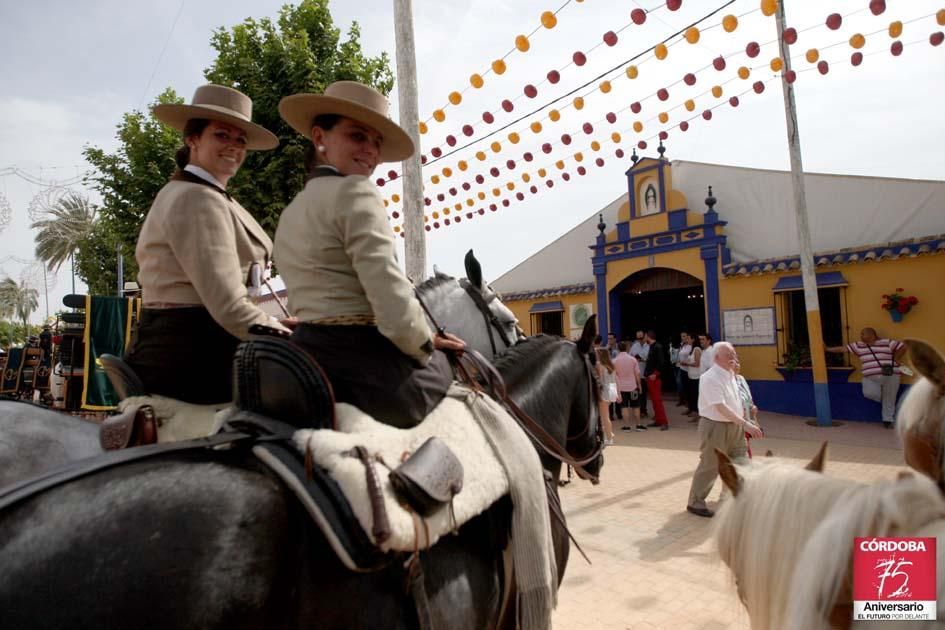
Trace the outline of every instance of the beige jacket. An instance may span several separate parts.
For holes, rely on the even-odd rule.
[[[149,211],[138,238],[135,255],[139,266],[138,281],[141,287],[144,307],[154,303],[202,304],[222,327],[237,338],[245,339],[252,324],[275,325],[272,318],[251,301],[247,290],[251,264],[258,263],[264,271],[272,252],[272,242],[261,227],[243,207],[220,189],[189,173],[179,173],[161,189]]]
[[[380,332],[408,356],[425,364],[432,352],[432,334],[411,285],[397,264],[394,238],[379,194],[374,184],[364,176],[342,176],[330,174],[312,178],[283,212],[275,236],[275,261],[287,287],[290,312],[304,322],[314,322],[342,315],[374,316]]]

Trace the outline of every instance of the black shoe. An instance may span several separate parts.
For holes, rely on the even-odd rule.
[[[699,508],[691,506],[687,506],[687,511],[693,514],[701,517],[710,518],[714,516],[714,512],[707,508]]]
[[[634,431],[634,428],[633,427],[628,425],[621,428],[621,431],[626,432],[630,432]]]
[[[892,429],[894,425],[893,423],[889,422],[883,422],[884,428],[888,429]]]
[[[669,430],[669,426],[668,424],[666,425],[661,425],[660,430],[661,431],[665,431]]]
[[[635,430],[645,431],[647,430],[647,426],[643,424],[637,424],[635,428],[637,429]]]

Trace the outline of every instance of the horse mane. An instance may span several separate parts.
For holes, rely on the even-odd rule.
[[[524,408],[531,404],[533,409],[548,410],[548,413],[573,400],[577,379],[583,377],[584,367],[574,343],[552,335],[542,334],[525,338],[495,360],[494,365],[502,375],[507,387],[516,390],[516,402]],[[544,369],[536,370],[536,364],[541,364]]]
[[[720,557],[731,569],[738,582],[753,629],[764,630],[829,628],[828,618],[851,565],[854,536],[901,535],[939,518],[945,518],[945,504],[933,482],[922,475],[868,485],[849,480],[831,478],[819,473],[776,462],[737,469],[744,482],[738,496],[726,501],[717,515],[715,536]]]
[[[926,432],[937,436],[939,444],[945,444],[945,397],[939,397],[938,387],[931,381],[923,377],[916,381],[909,389],[900,402],[896,418],[896,425],[901,441],[906,433],[923,425]],[[939,458],[939,469],[945,471],[945,449],[940,449]]]
[[[813,531],[797,562],[797,567],[811,567],[809,571],[795,570],[788,597],[783,597],[788,603],[786,627],[804,629],[829,628],[828,619],[844,583],[849,583],[854,539],[860,537],[916,536],[923,527],[945,518],[945,503],[935,483],[925,475],[912,473],[897,480],[886,480],[862,488],[839,501],[828,516]],[[943,523],[936,523],[936,533],[943,533]]]
[[[445,293],[448,288],[453,285],[458,285],[457,279],[449,275],[438,272],[415,287],[425,300],[436,301],[438,297],[441,293]]]
[[[496,358],[494,364],[506,380],[516,379],[520,372],[530,371],[532,366],[528,364],[537,356],[543,356],[551,352],[555,352],[564,344],[570,344],[556,335],[539,334],[530,337],[526,337],[510,348],[502,355]]]

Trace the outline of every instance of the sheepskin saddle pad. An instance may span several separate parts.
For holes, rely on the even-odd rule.
[[[155,442],[161,443],[183,441],[216,434],[233,409],[229,403],[218,405],[198,405],[156,395],[150,396],[141,395],[126,398],[119,402],[117,415],[107,419],[103,423],[100,434],[102,446],[106,451]],[[143,438],[139,434],[144,416],[150,421],[156,436],[150,435]]]
[[[441,402],[420,425],[409,429],[401,429],[380,423],[350,404],[336,404],[337,429],[303,429],[295,432],[294,442],[299,452],[311,460],[311,468],[330,477],[344,495],[364,535],[382,552],[407,551],[430,548],[441,537],[456,530],[467,521],[481,513],[508,492],[509,484],[505,469],[476,418],[477,396],[464,387],[454,384]],[[463,488],[449,503],[425,518],[399,502],[389,479],[390,472],[431,437],[437,437],[445,443],[460,461],[464,471]],[[381,540],[376,534],[377,497],[373,506],[367,476],[375,474],[383,499],[383,510],[388,526]],[[345,556],[345,552],[320,520],[318,505],[309,503],[305,506],[326,535],[342,561],[352,568],[358,564]],[[358,457],[358,450],[367,451],[367,457]],[[264,449],[256,447],[257,456]]]

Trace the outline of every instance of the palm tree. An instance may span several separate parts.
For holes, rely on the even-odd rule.
[[[35,238],[37,258],[45,262],[49,271],[57,271],[65,260],[71,258],[81,242],[88,238],[95,224],[96,218],[96,209],[87,198],[71,190],[46,211],[46,217],[31,224],[32,228],[40,230]],[[74,259],[73,261],[73,286],[74,284]]]
[[[29,317],[38,307],[38,291],[30,286],[24,281],[18,283],[11,278],[7,277],[0,281],[0,313],[4,316],[15,315],[22,320],[27,338],[29,334],[29,326],[28,321]]]

